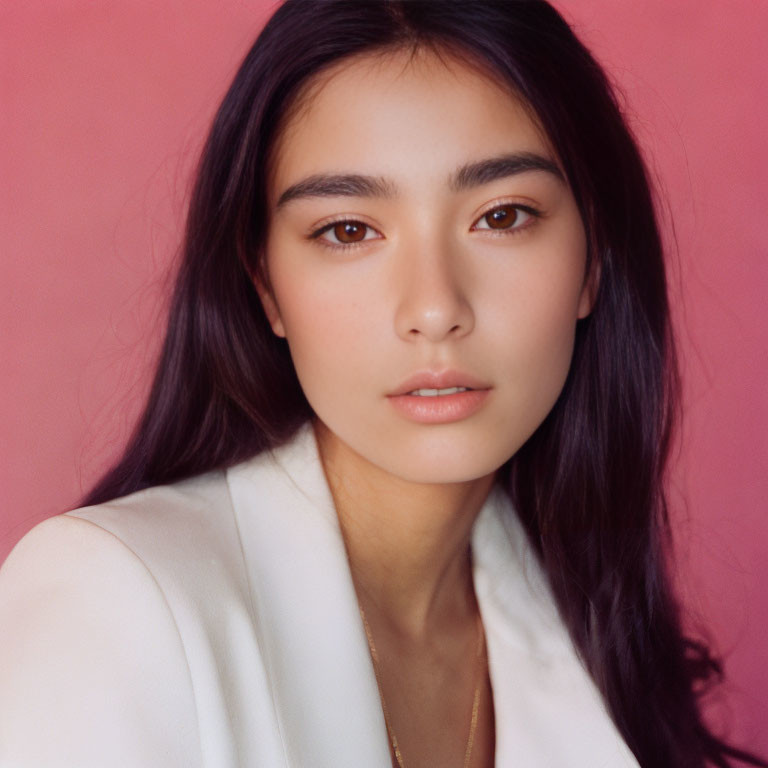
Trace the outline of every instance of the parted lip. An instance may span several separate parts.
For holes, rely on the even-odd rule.
[[[424,371],[416,373],[404,381],[392,392],[387,396],[392,397],[400,396],[419,389],[443,389],[455,387],[462,387],[477,390],[490,389],[490,386],[473,375],[456,370],[446,370],[441,372],[431,371]]]

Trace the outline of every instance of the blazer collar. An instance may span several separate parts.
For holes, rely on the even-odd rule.
[[[289,767],[315,766],[391,768],[388,739],[375,676],[337,516],[323,471],[311,423],[306,423],[289,443],[228,470],[227,478],[242,541],[256,618],[259,641],[272,686],[272,694]],[[524,765],[530,768],[558,765],[588,768],[638,765],[611,722],[597,692],[575,655],[568,636],[559,619],[545,580],[506,493],[496,487],[482,507],[472,531],[473,578],[486,633],[496,724],[496,766]]]

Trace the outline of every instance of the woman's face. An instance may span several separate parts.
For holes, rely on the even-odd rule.
[[[571,361],[576,321],[591,312],[593,290],[585,280],[586,236],[575,201],[547,141],[519,101],[473,69],[423,53],[411,61],[407,53],[344,61],[318,78],[283,131],[274,155],[269,189],[270,225],[265,257],[272,290],[256,285],[275,334],[286,337],[301,385],[327,436],[340,448],[404,480],[427,483],[465,482],[491,474],[513,455],[542,422],[561,392]]]

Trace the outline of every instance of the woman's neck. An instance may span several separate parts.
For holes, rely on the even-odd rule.
[[[476,610],[469,553],[472,526],[492,487],[494,476],[490,475],[471,481],[449,484],[417,484],[394,476],[369,462],[330,433],[322,424],[316,423],[315,431],[323,465],[338,515],[356,588],[366,611],[375,610],[380,621],[386,621],[394,632],[418,640],[445,622],[467,617]]]

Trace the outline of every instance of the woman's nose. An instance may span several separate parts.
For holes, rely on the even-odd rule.
[[[471,332],[475,323],[474,313],[467,294],[468,287],[466,276],[461,274],[458,254],[451,253],[448,247],[442,246],[403,254],[398,282],[399,298],[395,318],[395,330],[402,339],[413,341],[422,338],[434,343],[450,338],[458,339]]]

